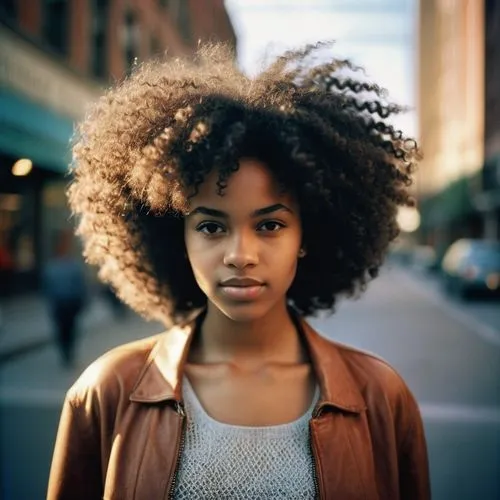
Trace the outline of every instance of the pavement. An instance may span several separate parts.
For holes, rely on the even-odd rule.
[[[53,326],[48,312],[47,305],[41,295],[33,293],[28,295],[14,297],[0,302],[0,366],[6,363],[13,362],[20,357],[54,344]],[[133,326],[140,326],[148,331],[160,332],[163,326],[153,323],[147,323],[127,308],[123,318],[118,318],[107,302],[97,293],[80,316],[78,324],[78,331],[80,339],[84,337],[92,336],[92,332],[98,331],[102,332],[118,328],[124,324],[132,322]],[[151,325],[150,329],[145,325]]]
[[[386,268],[358,301],[341,301],[336,314],[327,318],[317,318],[310,321],[327,337],[376,353],[390,362],[402,375],[419,402],[427,435],[433,495],[436,500],[497,500],[500,496],[500,359],[500,310],[495,303],[474,302],[462,304],[443,296],[432,279],[403,270]],[[82,318],[76,367],[68,370],[61,365],[57,351],[51,340],[50,322],[42,302],[34,296],[5,308],[5,324],[0,340],[0,352],[22,352],[22,346],[44,341],[43,345],[12,357],[0,365],[0,486],[0,498],[7,500],[44,499],[53,447],[62,401],[68,388],[90,362],[114,346],[159,332],[163,329],[161,325],[147,322],[131,312],[117,319],[107,305],[96,297]]]
[[[455,297],[450,297],[449,293],[445,293],[443,283],[439,276],[435,273],[423,272],[417,269],[409,268],[394,268],[391,273],[399,275],[399,279],[421,296],[438,307],[448,315],[469,328],[486,341],[496,346],[500,346],[500,303],[498,295],[470,297],[466,300]]]

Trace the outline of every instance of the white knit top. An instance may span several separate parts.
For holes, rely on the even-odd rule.
[[[280,425],[257,427],[231,425],[222,423],[211,418],[203,408],[186,377],[183,379],[183,395],[187,417],[184,446],[177,475],[174,496],[175,500],[220,499],[315,499],[315,492],[312,457],[309,440],[309,421],[314,407],[319,397],[319,391],[317,387],[311,406],[303,416],[293,422]]]

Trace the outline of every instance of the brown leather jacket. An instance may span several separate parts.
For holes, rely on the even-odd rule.
[[[192,324],[182,327],[176,327],[162,334],[116,348],[93,363],[68,392],[63,409],[55,447],[48,489],[48,500],[138,499],[143,500],[168,499],[173,491],[178,461],[182,448],[184,415],[181,397],[180,381],[193,328]],[[383,361],[374,356],[330,341],[319,335],[304,320],[299,321],[321,390],[321,397],[310,422],[311,449],[313,454],[318,495],[322,499],[424,500],[430,498],[427,455],[422,421],[414,398],[400,376]]]

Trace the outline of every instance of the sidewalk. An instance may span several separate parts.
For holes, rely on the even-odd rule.
[[[53,327],[45,304],[41,296],[36,294],[7,299],[0,303],[1,316],[0,327],[0,364],[13,360],[18,357],[51,344],[53,340]],[[80,317],[79,326],[79,331],[82,336],[95,328],[105,328],[109,325],[117,322],[109,305],[100,297],[95,297],[90,303]]]

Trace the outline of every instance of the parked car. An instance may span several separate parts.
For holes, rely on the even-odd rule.
[[[499,294],[500,290],[500,242],[483,240],[467,239],[460,239],[450,246],[443,259],[441,268],[446,291],[461,298],[467,298],[472,292],[495,293]]]

